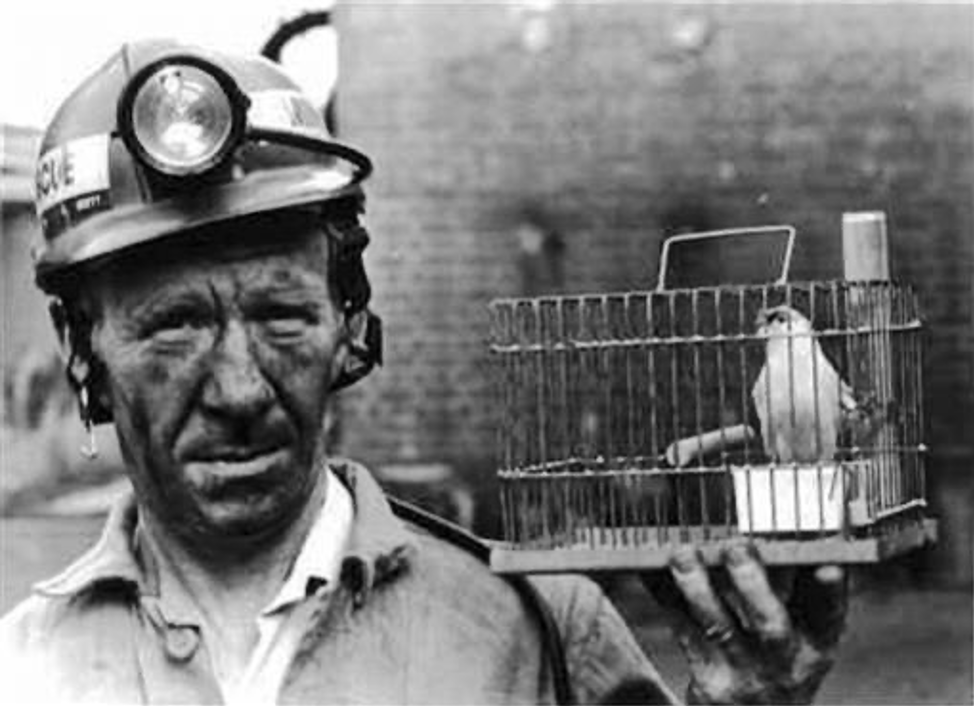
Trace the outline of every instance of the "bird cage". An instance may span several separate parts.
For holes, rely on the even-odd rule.
[[[665,565],[675,544],[696,543],[708,563],[718,560],[721,541],[741,535],[753,538],[767,564],[875,562],[929,541],[933,526],[924,518],[925,498],[921,361],[921,321],[916,296],[910,288],[885,281],[786,281],[795,236],[792,227],[772,227],[681,235],[664,243],[657,290],[496,300],[490,304],[492,349],[500,398],[500,487],[504,535],[491,560],[497,572],[576,571],[650,568]],[[667,260],[673,243],[775,231],[787,237],[781,275],[769,283],[679,288],[667,288]]]

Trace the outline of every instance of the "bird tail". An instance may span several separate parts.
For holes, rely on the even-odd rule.
[[[898,405],[894,399],[882,403],[874,394],[860,400],[855,397],[848,386],[844,382],[840,402],[842,413],[842,426],[846,443],[841,445],[849,447],[867,448],[872,445],[881,429],[886,425],[895,421],[898,414]]]

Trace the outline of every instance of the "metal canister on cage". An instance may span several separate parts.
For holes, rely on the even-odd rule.
[[[844,276],[847,281],[889,281],[890,275],[886,219],[885,213],[881,211],[869,211],[867,212],[844,212],[842,218],[842,229]]]

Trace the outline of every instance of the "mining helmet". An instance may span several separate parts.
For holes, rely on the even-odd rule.
[[[126,45],[64,101],[42,139],[36,174],[36,206],[44,239],[35,256],[36,284],[53,297],[50,311],[60,334],[70,337],[74,357],[91,358],[85,318],[73,303],[73,286],[89,268],[161,239],[206,237],[205,227],[287,209],[311,210],[323,214],[332,247],[334,282],[346,315],[364,323],[353,332],[348,359],[332,390],[354,383],[382,361],[381,320],[366,308],[372,292],[360,257],[369,237],[357,220],[364,197],[360,186],[373,169],[367,155],[332,138],[322,115],[276,64],[262,57],[231,56],[163,40],[147,40]],[[91,371],[85,380],[76,379],[68,361],[68,378],[78,395],[85,424],[109,422],[112,411],[98,401],[103,370],[91,359]]]
[[[81,265],[97,262],[144,244],[229,220],[281,209],[310,206],[347,196],[361,196],[360,185],[371,172],[371,162],[363,153],[332,138],[321,114],[276,64],[262,57],[228,56],[162,39],[127,44],[80,86],[60,107],[42,140],[36,175],[36,205],[44,240],[36,256],[36,281],[43,290],[57,295]]]

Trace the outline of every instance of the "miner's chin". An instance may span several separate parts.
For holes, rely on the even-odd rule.
[[[301,514],[307,498],[290,493],[283,489],[261,493],[233,493],[217,499],[198,499],[191,516],[183,519],[183,527],[192,532],[194,539],[203,541],[206,545],[224,551],[232,549],[239,550],[246,554],[258,549],[262,544],[271,542],[284,534]]]

